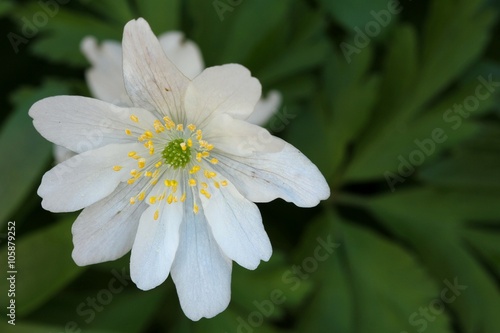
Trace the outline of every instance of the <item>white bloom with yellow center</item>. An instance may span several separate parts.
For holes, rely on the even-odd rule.
[[[131,250],[130,269],[132,279],[140,289],[147,290],[159,286],[171,273],[184,313],[193,320],[216,315],[225,309],[229,303],[232,260],[249,269],[255,269],[261,260],[268,261],[272,252],[271,244],[262,224],[260,213],[254,202],[268,202],[279,197],[302,207],[311,207],[330,196],[329,187],[318,169],[297,149],[258,126],[245,121],[253,111],[261,93],[261,86],[245,67],[233,64],[208,68],[190,81],[168,59],[146,21],[138,18],[125,25],[123,40],[123,74],[126,91],[132,107],[122,107],[91,98],[72,96],[59,96],[47,98],[34,104],[29,113],[37,130],[47,139],[79,154],[59,164],[45,174],[38,191],[44,208],[53,212],[68,212],[83,209],[72,228],[74,245],[73,258],[78,265],[86,265],[118,259]]]

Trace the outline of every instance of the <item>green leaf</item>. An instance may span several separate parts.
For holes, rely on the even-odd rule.
[[[83,38],[87,36],[93,36],[101,40],[108,39],[121,40],[123,29],[123,24],[110,23],[66,9],[60,8],[56,16],[51,17],[47,24],[39,27],[34,27],[36,30],[37,38],[30,41],[30,47],[35,54],[43,58],[53,62],[62,63],[74,66],[84,66],[88,64],[80,50],[80,44]],[[24,16],[31,17],[41,9],[36,5],[28,5],[16,11],[16,15],[20,18]]]
[[[63,81],[47,80],[39,88],[22,88],[13,94],[12,101],[15,106],[14,111],[3,125],[0,134],[0,150],[4,155],[9,157],[5,163],[0,164],[0,201],[2,209],[0,209],[0,222],[14,219],[13,214],[20,206],[29,194],[34,192],[35,187],[39,182],[41,175],[46,168],[52,157],[53,146],[39,135],[33,126],[31,119],[28,115],[28,111],[33,103],[48,96],[68,94],[69,88]]]
[[[1,2],[0,3],[0,17],[2,17],[7,14],[9,14],[12,9],[14,8],[14,4],[11,1],[5,0]]]
[[[135,18],[135,16],[128,1],[124,0],[84,0],[85,4],[116,23],[124,25],[127,22]]]
[[[147,0],[149,1],[136,0],[135,3],[137,7],[139,15],[147,20],[154,32],[159,35],[165,32],[179,28],[181,13],[181,1],[177,0],[171,0],[167,1],[163,0]]]
[[[71,225],[75,218],[72,216],[64,220],[34,232],[24,237],[20,237],[20,233],[16,233],[15,250],[15,286],[16,313],[18,317],[23,317],[42,305],[81,273],[83,269],[75,264],[71,257],[73,245],[71,239]],[[1,279],[0,288],[5,294],[9,287],[6,279]],[[0,251],[1,258],[7,258],[7,247],[3,247]],[[3,297],[0,304],[5,309],[8,299]]]
[[[500,318],[494,314],[496,309],[500,307],[500,294],[495,282],[495,278],[489,275],[471,253],[462,240],[463,235],[467,234],[467,222],[489,216],[498,216],[498,206],[489,207],[483,212],[486,206],[499,201],[498,193],[493,198],[491,194],[479,195],[469,192],[450,193],[446,191],[437,191],[426,189],[406,191],[401,190],[396,194],[382,196],[371,201],[369,207],[380,223],[392,233],[413,248],[426,268],[440,281],[452,282],[456,280],[458,284],[466,286],[449,305],[457,314],[457,318],[465,331],[481,330],[485,332],[495,332],[500,330]]]
[[[342,0],[338,1],[320,0],[320,2],[338,22],[342,24],[344,28],[350,31],[357,26],[364,31],[366,24],[371,21],[378,22],[375,17],[380,17],[381,23],[378,25],[383,29],[394,20],[402,9],[402,8],[398,1],[376,0],[372,1],[356,0]]]

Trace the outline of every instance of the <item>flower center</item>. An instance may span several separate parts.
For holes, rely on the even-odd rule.
[[[170,141],[165,148],[162,153],[162,155],[166,163],[175,169],[186,166],[190,162],[191,158],[191,149],[182,138],[181,138]]]

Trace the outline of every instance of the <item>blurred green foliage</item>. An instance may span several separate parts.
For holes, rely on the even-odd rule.
[[[16,327],[1,321],[0,332],[72,333],[235,332],[452,333],[500,333],[500,102],[500,46],[494,37],[500,32],[498,21],[499,1],[471,0],[412,1],[324,0],[150,0],[1,1],[0,23],[5,35],[1,52],[4,64],[0,143],[0,201],[1,263],[6,262],[8,249],[6,245],[7,221],[16,221],[16,260],[18,272],[16,284]],[[265,92],[275,88],[283,94],[283,106],[268,128],[301,149],[323,172],[332,189],[332,197],[315,209],[301,209],[279,201],[259,206],[274,248],[273,258],[253,272],[234,266],[231,304],[226,311],[214,318],[192,323],[181,312],[171,279],[151,292],[139,291],[127,276],[128,256],[113,262],[82,268],[73,263],[70,226],[76,215],[44,213],[35,191],[43,174],[53,163],[51,145],[36,133],[26,112],[33,102],[47,96],[66,94],[89,95],[82,76],[88,64],[78,48],[82,38],[90,34],[100,39],[120,40],[124,23],[142,15],[157,34],[180,29],[200,46],[207,66],[236,62],[247,66],[262,83]],[[6,313],[8,280],[0,279],[1,310]],[[283,126],[271,126],[279,120]]]

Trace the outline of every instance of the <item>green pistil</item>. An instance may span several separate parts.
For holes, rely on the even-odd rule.
[[[168,144],[165,148],[162,153],[163,158],[165,159],[166,163],[176,169],[180,167],[185,167],[190,161],[191,157],[191,153],[190,149],[187,145],[183,139],[175,139],[168,143]],[[185,150],[182,149],[182,145],[180,145],[184,143]]]

